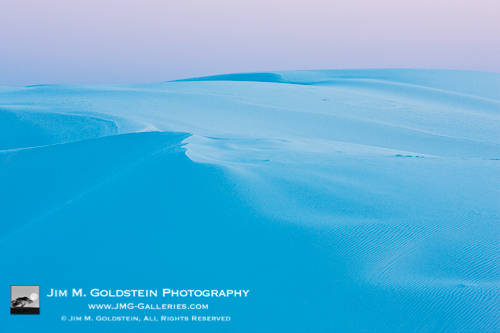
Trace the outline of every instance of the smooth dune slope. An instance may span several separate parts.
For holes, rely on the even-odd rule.
[[[232,332],[493,332],[500,330],[499,292],[500,288],[500,75],[492,73],[404,69],[396,70],[338,70],[233,74],[143,85],[0,87],[0,252],[4,273],[0,277],[2,285],[38,283],[44,287],[141,288],[249,288],[252,295],[246,300],[212,300],[207,314],[230,314],[233,318],[230,323],[143,325],[112,323],[91,326],[96,332],[123,331]],[[58,320],[62,305],[87,314],[86,301],[65,300],[43,301],[42,314],[36,321],[16,321],[1,314],[9,332],[22,329],[89,332],[88,322],[71,326]],[[0,296],[8,298],[6,288]]]

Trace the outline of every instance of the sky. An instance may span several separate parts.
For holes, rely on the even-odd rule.
[[[48,83],[129,83],[154,82],[213,74],[278,70],[356,68],[392,68],[396,67],[461,69],[500,72],[500,24],[498,20],[500,1],[494,0],[258,0],[1,0],[0,5],[0,85],[22,85]]]

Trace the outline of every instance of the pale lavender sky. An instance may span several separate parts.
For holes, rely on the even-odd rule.
[[[0,0],[0,85],[47,83],[130,83],[149,82],[220,73],[296,69],[399,67],[464,69],[500,72],[500,27],[499,20],[500,0],[357,0],[157,0]]]

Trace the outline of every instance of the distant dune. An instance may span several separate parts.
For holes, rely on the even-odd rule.
[[[0,89],[0,224],[0,238],[3,284],[31,280],[43,286],[120,287],[250,288],[252,296],[243,300],[210,301],[210,314],[231,314],[231,323],[202,326],[206,332],[499,332],[500,248],[500,74],[459,71],[389,69],[385,70],[330,70],[232,74],[142,85],[71,86],[51,85]],[[37,321],[22,322],[23,330],[50,329],[63,306],[83,308],[84,301],[65,299],[53,303]],[[200,326],[183,323],[147,326],[148,331],[200,332]],[[92,326],[94,332],[123,331],[131,327],[119,323]],[[20,330],[21,322],[1,319],[10,331]],[[88,326],[72,325],[71,332],[88,332]]]

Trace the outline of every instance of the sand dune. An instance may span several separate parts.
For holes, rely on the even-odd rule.
[[[218,302],[211,307],[210,314],[232,314],[231,323],[203,326],[203,330],[217,332],[494,332],[500,330],[499,314],[500,130],[500,75],[491,73],[419,70],[355,70],[351,71],[302,71],[224,75],[144,85],[96,86],[41,86],[0,88],[0,199],[2,203],[0,241],[4,284],[34,281],[46,287],[153,288],[251,288],[249,299]],[[69,299],[47,304],[39,321],[23,323],[24,327],[64,329],[56,316],[62,304],[84,310],[86,302]],[[168,327],[173,331],[200,331],[200,326],[178,323]],[[94,331],[124,331],[132,326],[93,326]],[[73,332],[88,332],[86,324],[70,326]],[[8,330],[19,330],[19,322],[8,321]],[[165,326],[151,324],[149,331],[165,331]]]

